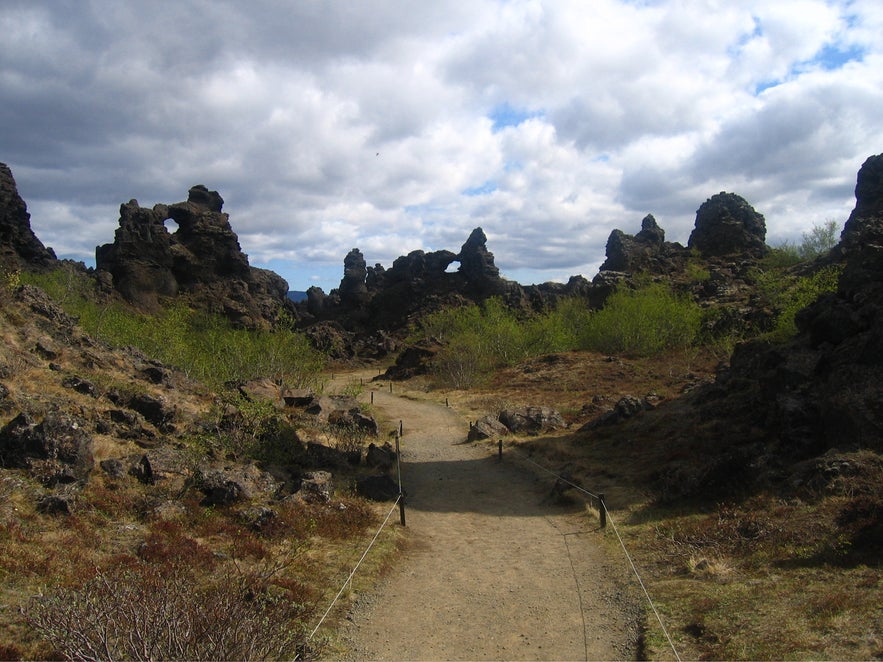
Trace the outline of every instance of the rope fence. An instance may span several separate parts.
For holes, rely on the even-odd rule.
[[[386,517],[362,555],[336,595],[324,613],[315,627],[307,638],[307,642],[311,640],[324,622],[327,617],[350,583],[353,577],[382,532],[399,503],[402,498],[402,494],[400,493],[390,509]]]
[[[516,448],[522,459],[567,485],[597,500],[599,504],[599,514],[601,519],[602,527],[609,522],[644,595],[677,661],[682,662],[680,657],[656,607],[643,581],[631,556],[628,551],[620,534],[607,508],[603,494],[596,494],[589,491],[534,461]],[[502,457],[502,441],[500,441],[500,457]]]

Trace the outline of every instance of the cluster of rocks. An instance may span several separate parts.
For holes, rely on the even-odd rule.
[[[224,315],[245,328],[263,328],[278,319],[280,311],[290,307],[287,281],[271,271],[251,267],[229,222],[228,214],[222,212],[223,200],[217,192],[198,184],[190,189],[187,201],[173,204],[158,204],[149,209],[140,206],[135,199],[121,205],[119,225],[113,242],[96,248],[96,266],[100,277],[109,278],[111,285],[129,301],[143,308],[155,309],[160,298],[187,293],[199,307]],[[170,220],[178,227],[172,233],[166,225]]]
[[[812,459],[866,452],[883,453],[883,154],[867,158],[857,175],[856,203],[837,245],[823,261],[841,263],[843,267],[836,292],[824,294],[797,315],[798,335],[786,344],[755,340],[737,345],[729,364],[714,383],[702,386],[689,393],[684,404],[701,424],[693,424],[690,457],[661,465],[655,478],[660,492],[670,498],[736,491],[767,483],[788,484],[792,487],[828,482],[819,472],[827,472],[828,463]],[[872,506],[879,510],[879,491]],[[883,527],[878,515],[875,526]]]
[[[294,305],[288,298],[288,284],[275,273],[250,266],[231,226],[220,194],[201,185],[191,187],[186,202],[141,207],[135,199],[121,205],[114,241],[96,248],[96,278],[106,291],[117,291],[128,301],[144,309],[156,309],[163,300],[185,294],[192,305],[224,315],[246,329],[273,326],[283,313],[309,334],[313,344],[335,358],[379,358],[400,350],[400,337],[414,319],[439,309],[500,296],[511,309],[544,312],[562,297],[583,297],[591,308],[600,308],[609,294],[639,271],[666,278],[682,272],[692,254],[708,260],[711,277],[693,293],[699,299],[744,300],[749,264],[766,253],[764,219],[746,200],[730,192],[712,196],[697,211],[695,228],[686,247],[665,240],[665,233],[651,214],[645,217],[636,236],[614,229],[607,242],[605,263],[591,282],[578,275],[566,282],[525,286],[502,278],[487,245],[487,237],[481,227],[474,229],[458,252],[417,250],[396,259],[391,267],[369,266],[358,247],[345,256],[340,286],[327,294],[318,287],[309,288],[305,301]],[[31,231],[25,204],[18,195],[10,170],[4,165],[0,169],[0,247],[11,263],[50,266],[56,258]]]
[[[538,435],[566,428],[567,424],[559,412],[549,407],[528,406],[501,410],[496,416],[485,416],[470,424],[467,441],[475,441],[496,438],[512,434]]]

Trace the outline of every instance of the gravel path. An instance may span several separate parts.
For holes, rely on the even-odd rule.
[[[374,406],[391,420],[403,421],[404,431],[401,439],[403,484],[408,496],[406,510],[409,544],[396,568],[369,593],[358,596],[340,634],[347,650],[340,659],[375,660],[548,660],[626,659],[635,657],[636,611],[624,596],[628,591],[621,559],[610,557],[599,543],[598,521],[583,512],[569,512],[548,502],[550,479],[540,479],[508,461],[498,462],[494,449],[487,444],[464,443],[469,426],[452,409],[375,390]]]

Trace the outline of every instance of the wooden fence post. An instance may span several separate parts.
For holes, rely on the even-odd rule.
[[[599,504],[600,524],[601,528],[606,528],[607,522],[607,512],[606,508],[605,497],[603,493],[599,493],[598,500],[599,498]]]
[[[399,500],[400,522],[403,527],[406,526],[405,505],[405,500],[402,486],[401,471],[400,435],[396,434],[396,457],[397,473],[399,492]]]

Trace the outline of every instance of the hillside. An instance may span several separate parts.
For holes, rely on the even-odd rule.
[[[126,628],[145,613],[124,613],[128,603],[158,604],[155,620],[174,613],[174,628],[196,633],[153,657],[274,657],[317,654],[305,635],[385,511],[359,495],[360,480],[389,468],[389,451],[372,467],[365,451],[389,423],[374,418],[362,381],[337,385],[332,398],[326,376],[366,362],[416,398],[442,398],[468,420],[497,419],[503,411],[555,410],[564,424],[522,433],[494,427],[509,448],[606,496],[684,656],[712,658],[882,657],[879,562],[883,538],[883,336],[883,159],[871,156],[859,171],[855,207],[835,248],[813,261],[773,270],[762,217],[737,195],[717,194],[701,205],[688,247],[668,242],[651,215],[636,235],[612,232],[604,267],[594,280],[525,288],[500,278],[479,227],[458,252],[412,253],[387,270],[368,269],[356,251],[347,256],[341,289],[293,304],[279,278],[248,266],[216,193],[194,186],[186,202],[143,209],[134,201],[123,205],[116,241],[102,248],[104,270],[59,261],[30,231],[27,210],[7,169],[1,174],[3,282],[0,286],[0,510],[1,576],[0,657],[45,658],[72,652],[63,643],[106,617]],[[447,309],[504,310],[526,326],[574,297],[585,312],[603,310],[616,294],[649,287],[663,285],[703,311],[706,344],[671,347],[651,356],[557,350],[495,366],[465,389],[442,384],[437,371],[444,341],[400,352],[418,322]],[[837,284],[794,317],[795,331],[782,335],[775,325],[784,303],[764,289],[762,271],[799,283],[836,266]],[[163,362],[136,347],[111,344],[110,331],[173,329],[152,346],[178,358]],[[638,649],[655,658],[668,655],[660,634],[649,617]],[[299,331],[346,365],[317,361]],[[90,317],[73,318],[64,306],[85,299]],[[170,622],[146,619],[152,644]],[[372,572],[379,572],[396,543],[392,533]],[[229,636],[205,648],[210,629]],[[266,347],[264,364],[249,354],[249,347]],[[31,283],[55,284],[56,299]],[[180,223],[174,235],[164,228],[167,216]],[[493,445],[497,432],[473,443]]]

